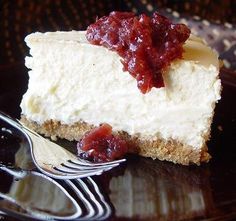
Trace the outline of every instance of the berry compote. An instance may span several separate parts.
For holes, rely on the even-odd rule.
[[[114,11],[109,14],[109,16],[105,16],[99,19],[88,27],[86,35],[88,41],[92,44],[101,45],[107,47],[108,49],[116,51],[122,58],[123,68],[124,71],[128,71],[137,81],[137,85],[142,93],[147,93],[154,87],[163,87],[164,83],[162,75],[164,71],[170,64],[174,60],[182,57],[184,42],[189,38],[190,30],[183,24],[172,24],[170,20],[156,12],[155,12],[151,18],[144,14],[136,17],[134,13],[128,12],[118,12]]]
[[[126,142],[118,136],[113,135],[112,132],[112,127],[108,124],[102,124],[101,126],[97,127],[86,133],[78,143],[77,146],[78,151],[78,155],[83,158],[86,159],[96,162],[103,162],[110,161],[121,158],[122,157],[126,154],[128,150],[128,146]]]

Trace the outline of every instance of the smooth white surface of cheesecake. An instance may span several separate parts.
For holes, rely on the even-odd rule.
[[[77,122],[82,121],[95,126],[105,122],[111,125],[115,131],[124,131],[132,135],[138,135],[142,138],[155,140],[159,138],[166,139],[173,139],[190,146],[194,149],[199,149],[203,147],[209,134],[215,104],[220,98],[221,83],[218,78],[219,68],[217,55],[199,39],[192,36],[185,44],[184,59],[176,60],[163,75],[165,87],[161,88],[153,88],[148,94],[142,94],[137,87],[137,82],[129,73],[122,70],[121,58],[117,53],[100,46],[91,45],[86,41],[85,32],[71,31],[73,32],[35,33],[26,37],[26,42],[30,49],[30,57],[26,57],[26,66],[30,69],[28,90],[24,96],[21,104],[22,112],[28,119],[41,124],[48,120],[54,120],[71,125]]]

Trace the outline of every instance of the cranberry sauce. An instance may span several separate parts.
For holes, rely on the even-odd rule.
[[[119,137],[112,134],[112,128],[109,124],[104,124],[99,127],[93,129],[85,134],[82,139],[78,142],[77,147],[79,156],[85,159],[91,160],[95,162],[102,162],[111,161],[120,158],[126,154],[128,150],[128,146],[126,142],[122,139]]]
[[[154,87],[163,87],[164,84],[162,75],[166,67],[168,67],[173,60],[182,57],[183,49],[183,44],[188,38],[190,34],[190,30],[183,24],[173,24],[165,17],[155,12],[152,17],[142,14],[139,16],[135,16],[134,13],[128,12],[111,12],[109,16],[105,16],[99,19],[88,27],[86,35],[87,39],[90,43],[107,47],[108,49],[116,51],[122,58],[123,68],[124,71],[128,71],[137,81],[137,85],[142,93],[147,93]]]

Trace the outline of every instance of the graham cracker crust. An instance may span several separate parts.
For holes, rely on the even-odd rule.
[[[124,139],[133,147],[130,151],[138,154],[145,157],[150,157],[154,159],[165,160],[184,165],[195,164],[199,165],[203,162],[208,162],[211,157],[208,151],[207,146],[199,150],[194,150],[191,146],[181,143],[176,140],[168,140],[160,139],[156,140],[142,139],[138,136],[132,136],[123,131],[116,132]],[[58,138],[66,139],[71,141],[75,139],[77,141],[88,131],[95,127],[84,122],[78,122],[72,125],[68,125],[62,124],[58,121],[51,120],[47,121],[41,125],[37,124],[37,123],[27,119],[25,116],[21,116],[21,121],[24,125],[37,132],[51,138],[52,140],[56,140]]]

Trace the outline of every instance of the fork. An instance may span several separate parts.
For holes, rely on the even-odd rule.
[[[99,163],[94,163],[80,158],[57,144],[52,142],[33,131],[24,125],[18,120],[11,117],[0,111],[0,119],[9,124],[23,133],[29,144],[32,159],[36,167],[43,173],[53,178],[58,179],[74,179],[92,176],[96,175],[100,175],[104,172],[110,170],[126,160],[127,159],[122,159],[109,162]]]

